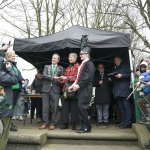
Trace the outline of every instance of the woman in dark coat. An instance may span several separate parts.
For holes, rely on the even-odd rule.
[[[98,70],[99,72],[95,75],[93,83],[93,86],[96,87],[95,92],[95,101],[97,112],[97,117],[98,121],[97,126],[101,125],[103,121],[105,123],[103,124],[107,126],[109,125],[108,122],[108,118],[109,114],[108,110],[110,102],[110,81],[108,80],[108,76],[105,72],[104,74],[104,66],[103,64],[99,64],[98,66]]]

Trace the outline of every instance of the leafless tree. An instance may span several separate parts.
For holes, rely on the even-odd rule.
[[[0,3],[0,9],[3,9],[15,1],[16,0],[2,0]]]
[[[79,25],[104,30],[122,32],[130,33],[131,37],[131,44],[133,51],[135,50],[141,49],[139,43],[144,43],[146,47],[150,48],[150,44],[146,36],[143,32],[143,29],[150,29],[150,0],[134,0],[127,0],[129,1],[124,0],[120,1],[121,0],[78,0],[78,2],[75,0],[21,0],[19,1],[15,1],[6,7],[0,10],[0,17],[8,23],[15,29],[17,29],[18,33],[19,34],[15,35],[11,34],[11,36],[18,37],[37,37],[41,36],[55,33],[56,31],[60,31],[65,29],[73,25]],[[8,34],[3,31],[6,35]]]

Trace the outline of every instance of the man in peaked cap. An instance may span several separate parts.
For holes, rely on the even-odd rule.
[[[78,70],[77,78],[76,79],[72,86],[70,86],[68,90],[71,91],[77,91],[78,89],[78,103],[79,111],[81,118],[82,124],[81,129],[75,131],[78,133],[82,133],[91,132],[91,128],[92,128],[90,123],[88,119],[88,113],[89,105],[91,100],[92,94],[92,84],[94,76],[95,70],[95,68],[93,62],[89,60],[91,49],[88,47],[83,47],[83,48],[80,53],[80,57],[82,61],[82,62]]]

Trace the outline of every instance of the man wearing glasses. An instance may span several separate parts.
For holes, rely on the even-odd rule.
[[[109,126],[108,120],[109,114],[109,110],[108,112],[110,101],[110,83],[108,79],[108,75],[104,72],[105,68],[104,70],[104,66],[103,64],[99,64],[97,69],[98,69],[99,72],[95,75],[94,79],[93,86],[96,87],[95,94],[95,101],[97,112],[97,120],[98,118],[97,126],[99,126],[103,124],[106,126]]]

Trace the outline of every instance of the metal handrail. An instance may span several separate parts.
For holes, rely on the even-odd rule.
[[[139,94],[140,93],[135,90],[134,93],[134,97],[135,111],[136,121],[138,122],[141,118],[141,113],[144,117],[148,122],[148,124],[150,124],[149,120],[147,120],[147,118],[145,114],[140,107],[139,105],[138,107],[137,100],[139,100],[140,99]],[[136,77],[135,78],[134,83],[135,87],[133,88],[136,88],[136,84],[138,81]],[[150,106],[150,103],[144,95],[143,97]]]

